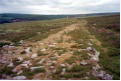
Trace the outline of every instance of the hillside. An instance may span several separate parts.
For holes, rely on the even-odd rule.
[[[45,20],[57,19],[62,18],[70,18],[74,17],[72,18],[77,17],[81,17],[96,16],[111,15],[118,15],[121,13],[117,12],[113,12],[115,13],[99,13],[85,14],[73,14],[59,15],[43,15],[29,14],[23,14],[9,13],[0,14],[0,24],[6,23],[19,22],[30,21]]]
[[[39,21],[35,21],[17,22],[5,24],[0,24],[0,75],[0,79],[17,80],[23,79],[32,80],[30,79],[37,80],[119,80],[120,78],[120,16],[118,15],[110,15],[108,16],[99,16],[83,18],[66,18],[51,20]]]

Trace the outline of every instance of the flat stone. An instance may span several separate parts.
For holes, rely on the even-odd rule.
[[[92,46],[93,44],[89,42],[88,45]]]
[[[113,80],[113,76],[108,74],[104,74],[106,75],[101,79],[108,80]]]
[[[45,47],[44,49],[41,49],[41,52],[45,52],[46,51]]]
[[[88,63],[84,60],[79,63],[82,65],[87,65]]]
[[[65,67],[67,65],[63,64],[60,64],[61,67]]]
[[[14,79],[12,80],[25,80],[26,78],[26,76],[17,76],[12,78]]]
[[[49,47],[55,47],[57,45],[49,45]]]
[[[45,60],[46,59],[43,59],[39,61],[38,64],[42,64]]]
[[[39,66],[37,67],[30,67],[31,71],[34,71],[35,69],[44,68],[44,66]]]

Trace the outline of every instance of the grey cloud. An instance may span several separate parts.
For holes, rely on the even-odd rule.
[[[102,12],[119,12],[120,10],[120,0],[0,0],[0,13],[20,13],[37,14],[72,14],[79,13],[77,14],[82,13],[93,13],[97,12],[95,13]]]

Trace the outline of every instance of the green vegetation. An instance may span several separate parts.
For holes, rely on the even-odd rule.
[[[116,79],[120,79],[120,17],[119,15],[115,15],[113,16],[108,16],[100,17],[96,17],[86,18],[86,19],[88,22],[87,26],[89,31],[99,39],[97,40],[100,40],[102,44],[102,49],[100,49],[101,54],[100,57],[100,64],[102,64],[105,70],[106,70],[115,77],[113,78]]]
[[[42,39],[53,33],[55,33],[60,30],[64,28],[66,26],[74,23],[78,20],[74,19],[54,19],[56,20],[38,21],[22,22],[11,23],[7,24],[1,24],[0,27],[0,31],[5,33],[0,33],[0,40],[5,40],[15,42],[17,42],[21,40],[37,41]]]
[[[5,74],[9,75],[13,74],[12,70],[13,68],[6,67],[8,66],[6,65],[5,67],[0,70],[0,74]]]

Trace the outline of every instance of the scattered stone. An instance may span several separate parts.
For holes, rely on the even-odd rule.
[[[37,56],[37,54],[35,53],[33,54],[32,54],[31,58],[36,58]]]
[[[4,50],[8,50],[9,49],[9,45],[5,45],[2,47]]]
[[[31,71],[35,71],[33,70],[38,69],[44,68],[44,66],[41,66],[37,67],[30,67]]]
[[[113,76],[108,74],[104,74],[106,75],[101,79],[108,80],[113,80]]]
[[[87,65],[87,62],[84,60],[79,63],[82,65]]]
[[[106,74],[106,72],[102,70],[101,71],[93,70],[92,73],[92,75],[96,76],[94,77],[99,77],[104,80],[112,80],[113,78],[114,77],[108,74]],[[93,67],[93,69],[94,69],[94,68]]]
[[[11,63],[7,66],[10,67],[14,67],[14,65],[15,64]]]
[[[17,76],[12,78],[14,79],[12,80],[25,80],[27,78],[24,76]]]

